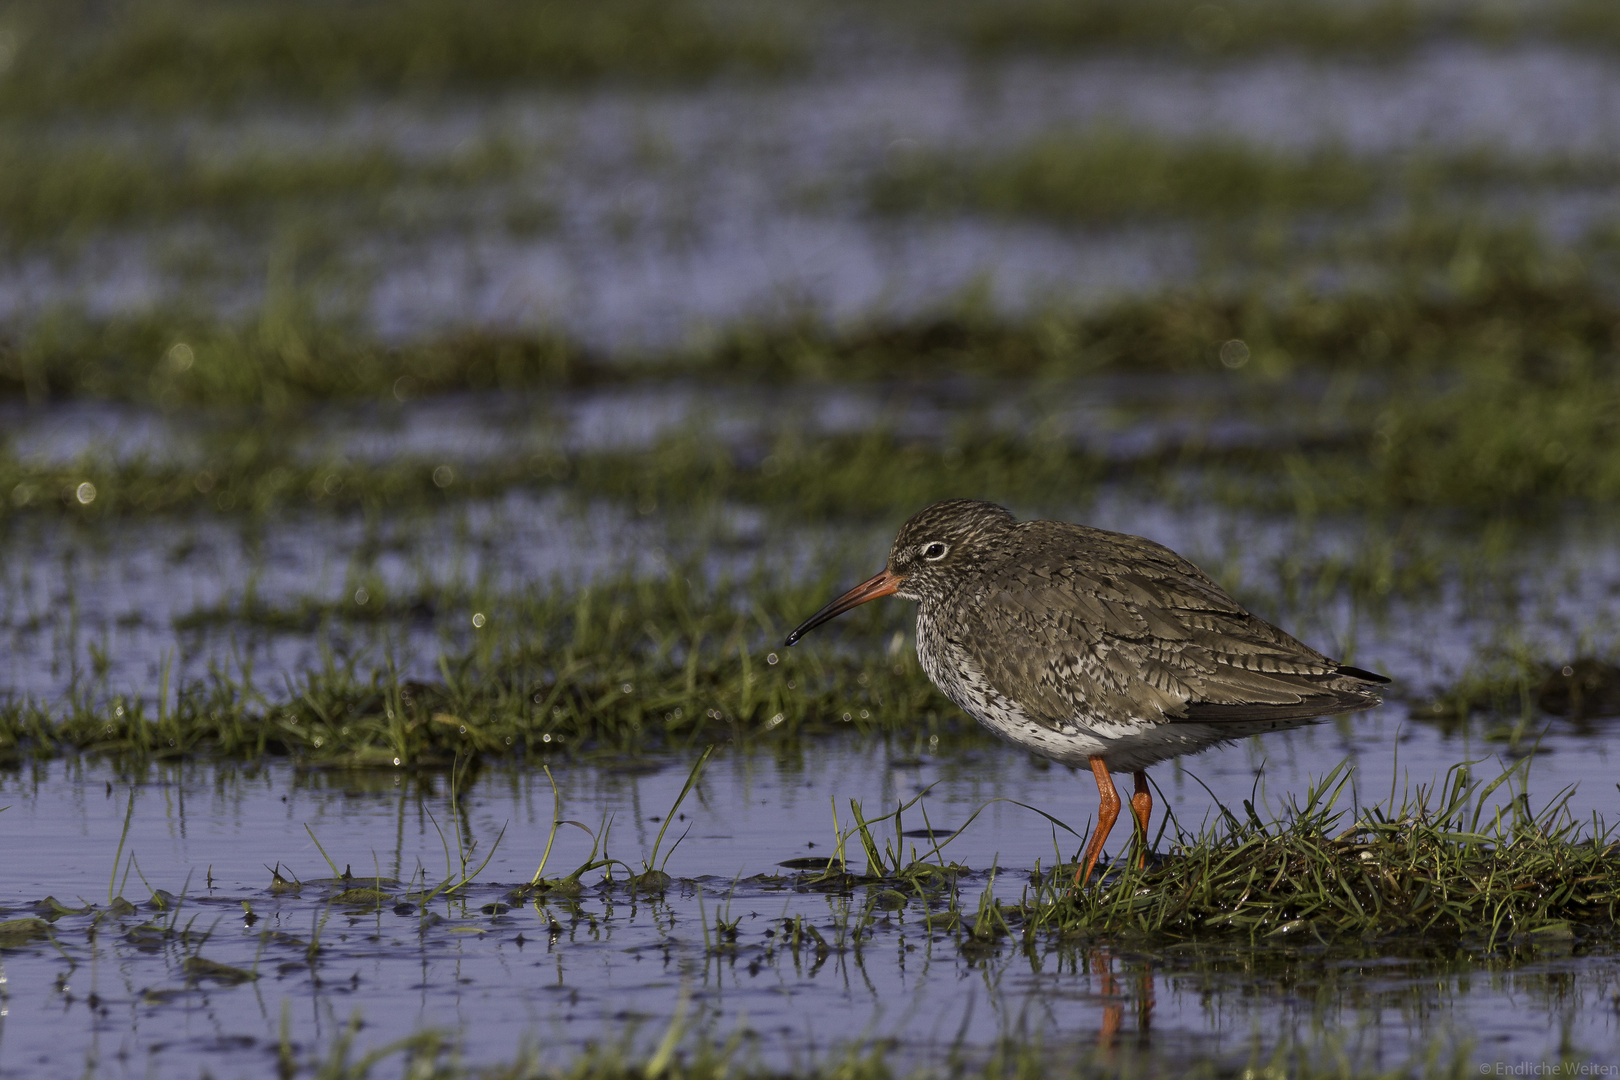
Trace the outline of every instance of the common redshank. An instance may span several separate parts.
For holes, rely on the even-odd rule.
[[[1158,543],[1136,536],[1056,521],[1017,521],[1011,511],[990,502],[959,499],[932,504],[900,528],[883,571],[834,599],[787,635],[790,647],[811,629],[861,604],[890,594],[918,602],[916,649],[923,670],[945,695],[996,735],[1034,753],[1071,766],[1089,765],[1101,796],[1097,822],[1075,881],[1088,879],[1122,807],[1110,771],[1134,772],[1133,808],[1144,852],[1152,803],[1145,770],[1158,762],[1227,742],[1381,704],[1375,686],[1390,681],[1382,675],[1336,662],[1245,610],[1195,565]]]

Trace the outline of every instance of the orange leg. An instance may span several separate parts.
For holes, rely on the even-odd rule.
[[[1139,867],[1145,867],[1145,858],[1149,841],[1148,829],[1152,810],[1152,798],[1145,771],[1134,772],[1135,792],[1131,800],[1131,807],[1140,827],[1139,852]]]
[[[1108,770],[1101,756],[1093,755],[1088,759],[1098,787],[1100,799],[1098,820],[1092,838],[1087,847],[1085,860],[1075,879],[1075,886],[1083,885],[1088,878],[1117,819],[1121,806],[1121,802]]]

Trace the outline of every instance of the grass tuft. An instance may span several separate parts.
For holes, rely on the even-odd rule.
[[[1178,941],[1237,937],[1262,946],[1377,939],[1387,951],[1404,939],[1453,942],[1481,950],[1589,939],[1613,941],[1620,916],[1620,838],[1600,822],[1577,822],[1566,808],[1572,789],[1532,813],[1525,785],[1526,760],[1487,782],[1479,779],[1470,762],[1454,766],[1440,784],[1355,811],[1340,806],[1353,777],[1347,762],[1334,769],[1268,823],[1246,799],[1240,814],[1221,805],[1216,819],[1198,833],[1176,828],[1168,850],[1139,869],[1134,851],[1087,887],[1074,887],[1075,864],[1035,871],[1020,903],[995,903],[992,873],[974,918],[962,918],[951,881],[966,870],[929,861],[938,848],[906,866],[877,852],[871,826],[899,815],[867,820],[856,810],[857,827],[840,834],[840,845],[858,834],[867,855],[867,875],[853,878],[841,862],[836,877],[922,897],[937,911],[930,924],[956,932],[964,944],[1020,934],[1025,940],[1102,934],[1160,948]]]
[[[1344,764],[1317,783],[1283,817],[1266,824],[1245,801],[1243,818],[1222,807],[1221,820],[1198,835],[1179,835],[1163,861],[1142,871],[1125,869],[1096,889],[1067,893],[1064,867],[1047,877],[1029,914],[1030,927],[1189,936],[1236,933],[1253,941],[1291,936],[1322,941],[1349,936],[1416,936],[1468,941],[1487,951],[1514,942],[1612,936],[1620,913],[1620,841],[1600,823],[1579,823],[1565,810],[1570,791],[1533,814],[1525,794],[1492,804],[1495,789],[1523,776],[1524,761],[1487,783],[1476,778],[1469,763],[1454,767],[1437,787],[1420,789],[1397,805],[1368,807],[1346,825],[1347,812],[1335,806],[1350,778]]]

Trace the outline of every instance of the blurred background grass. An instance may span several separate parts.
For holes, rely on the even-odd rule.
[[[1523,567],[1504,554],[1574,513],[1605,515],[1620,495],[1620,307],[1614,193],[1620,150],[1604,117],[1616,95],[1620,15],[1610,4],[1457,2],[987,3],[671,0],[11,1],[0,12],[0,530],[16,551],[58,528],[106,558],[126,529],[151,525],[190,553],[195,531],[226,522],[257,548],[291,519],[374,536],[333,548],[342,594],[230,587],[165,628],[322,635],[473,605],[476,592],[407,538],[524,498],[658,523],[666,547],[705,580],[672,608],[615,585],[621,637],[591,641],[592,686],[671,678],[700,654],[710,690],[682,675],[681,715],[811,716],[739,687],[737,662],[767,647],[806,579],[825,584],[858,558],[849,552],[930,499],[969,493],[1072,518],[1112,492],[1191,513],[1210,507],[1254,523],[1358,530],[1349,554],[1326,543],[1232,584],[1316,618],[1424,599],[1484,573],[1505,590]],[[574,632],[576,581],[525,597],[465,698],[444,678],[433,693],[532,725],[529,662]],[[826,544],[723,574],[684,538],[720,536],[741,514],[776,535],[814,531]],[[76,697],[82,663],[70,658],[50,685],[72,702],[73,742],[89,745],[118,686]],[[1504,621],[1476,671],[1539,679],[1548,659]],[[34,689],[14,694],[12,746],[38,745],[59,707]],[[333,681],[354,716],[371,716],[398,679],[364,672]],[[673,652],[656,641],[678,607],[693,624],[750,627],[718,653],[710,629]],[[194,717],[272,714],[241,686],[227,709],[193,682]],[[295,745],[203,726],[176,744]],[[416,575],[410,585],[384,572],[383,522]],[[12,632],[43,641],[39,611],[11,602]],[[99,611],[85,621],[114,629],[141,617]],[[622,744],[642,715],[599,729]],[[858,664],[825,689],[831,711]],[[83,657],[77,638],[38,648]],[[382,721],[365,739],[405,739]],[[1501,101],[1467,89],[1501,83]]]
[[[724,9],[685,0],[610,0],[593,4],[520,0],[370,2],[214,0],[126,0],[55,3],[21,1],[7,6],[7,72],[0,94],[8,111],[20,114],[83,111],[219,109],[255,100],[338,102],[357,94],[430,94],[453,89],[496,91],[527,85],[570,86],[616,76],[660,82],[702,79],[728,68],[779,73],[802,55],[781,12],[740,4]]]

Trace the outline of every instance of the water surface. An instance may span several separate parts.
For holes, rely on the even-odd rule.
[[[686,998],[695,1031],[750,1031],[765,1059],[779,1064],[859,1038],[891,1038],[897,1062],[938,1063],[951,1046],[975,1056],[1005,1037],[1033,1038],[1056,1055],[1076,1052],[1116,1029],[1163,1053],[1248,1057],[1256,1031],[1268,1047],[1285,1034],[1333,1031],[1388,1061],[1489,1030],[1480,1060],[1548,1059],[1565,1043],[1599,1060],[1620,1050],[1620,1024],[1609,1000],[1620,978],[1620,958],[1552,949],[1513,957],[1449,950],[1392,956],[1308,947],[1256,967],[1237,946],[1162,950],[1101,941],[965,948],[955,935],[925,926],[923,899],[890,911],[875,905],[876,888],[809,889],[779,861],[831,853],[853,798],[870,814],[926,791],[905,828],[970,826],[943,849],[944,859],[972,868],[956,884],[969,911],[984,890],[1016,900],[1037,863],[1072,858],[1081,841],[1016,803],[1029,803],[1085,830],[1096,799],[1091,781],[996,745],[957,757],[897,757],[884,747],[839,740],[798,749],[720,750],[664,840],[669,891],[641,897],[591,871],[579,896],[522,904],[506,894],[534,874],[552,823],[553,791],[537,764],[484,768],[451,803],[446,776],[186,763],[155,766],[132,777],[78,759],[43,763],[0,779],[0,905],[23,917],[44,897],[105,909],[116,864],[122,893],[144,908],[97,923],[93,912],[54,919],[54,940],[7,950],[0,1075],[87,1070],[113,1076],[201,1069],[213,1075],[253,1075],[268,1067],[279,1043],[284,1008],[300,1055],[322,1054],[356,1013],[365,1020],[359,1044],[375,1048],[426,1026],[448,1032],[473,1062],[496,1063],[529,1038],[559,1057],[605,1037],[655,1043]],[[1211,794],[1234,806],[1255,792],[1273,808],[1345,756],[1354,763],[1361,799],[1387,798],[1390,787],[1433,782],[1459,757],[1489,758],[1491,748],[1410,724],[1392,710],[1243,744],[1156,770],[1161,804],[1190,826],[1211,812]],[[616,766],[552,760],[565,818],[610,831],[609,852],[640,871],[692,761],[678,755]],[[1615,804],[1604,732],[1554,731],[1530,775],[1534,793],[1577,782],[1576,814]],[[463,893],[424,902],[409,895],[461,872],[457,833],[474,869],[495,852]],[[558,831],[548,875],[583,863],[593,842],[579,827]],[[257,973],[258,979],[233,986],[183,967],[193,955]],[[387,897],[380,905],[331,898],[380,877]],[[151,911],[147,885],[182,898],[178,909]],[[302,890],[270,892],[272,865]],[[790,945],[795,918],[821,936]],[[332,885],[326,856],[357,880]],[[715,919],[735,922],[736,940],[722,940]]]

